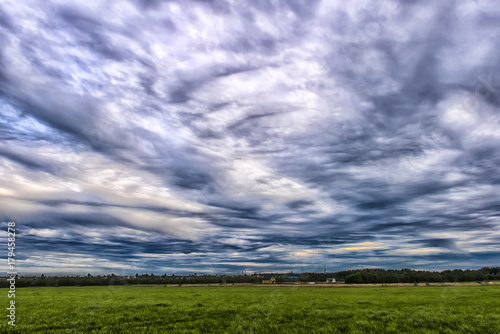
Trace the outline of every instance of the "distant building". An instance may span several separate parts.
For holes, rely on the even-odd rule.
[[[336,279],[334,278],[327,278],[326,281],[328,283],[335,283],[336,281]]]
[[[274,275],[264,274],[263,277],[264,279],[262,281],[263,284],[272,284],[276,283],[276,279]]]

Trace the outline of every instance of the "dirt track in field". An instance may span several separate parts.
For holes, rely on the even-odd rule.
[[[223,286],[227,287],[234,286],[265,287],[266,286],[295,287],[330,287],[334,288],[347,287],[412,287],[416,286],[420,287],[431,286],[439,287],[448,286],[500,286],[500,282],[479,283],[475,282],[455,283],[451,282],[449,283],[419,283],[416,285],[412,283],[393,283],[383,284],[379,283],[375,284],[354,284],[336,283],[300,284],[286,284],[282,283],[268,284],[240,283],[212,284],[181,284],[183,285],[175,284],[146,284],[130,285],[133,286],[155,286],[176,287],[180,286],[185,287],[191,287],[212,286],[210,287]]]

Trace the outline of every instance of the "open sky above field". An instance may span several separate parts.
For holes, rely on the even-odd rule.
[[[17,221],[18,269],[21,273],[176,273],[203,272],[322,271],[369,267],[429,269],[472,268],[498,264],[500,260],[500,38],[500,6],[495,0],[445,1],[165,1],[158,0],[112,1],[4,1],[0,5],[0,219]]]

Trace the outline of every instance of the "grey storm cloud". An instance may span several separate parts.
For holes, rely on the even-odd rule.
[[[500,7],[495,1],[336,1],[163,1],[159,0],[60,2],[29,0],[22,3],[8,0],[0,5],[0,188],[2,221],[15,220],[19,224],[23,271],[29,273],[134,272],[221,272],[293,270],[351,269],[360,266],[438,269],[494,265],[499,261],[500,169],[500,67],[498,63]]]

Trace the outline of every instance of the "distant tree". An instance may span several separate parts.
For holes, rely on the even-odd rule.
[[[357,284],[364,283],[363,280],[363,278],[361,272],[357,272],[355,273],[350,275],[345,278],[345,283],[352,284]]]

